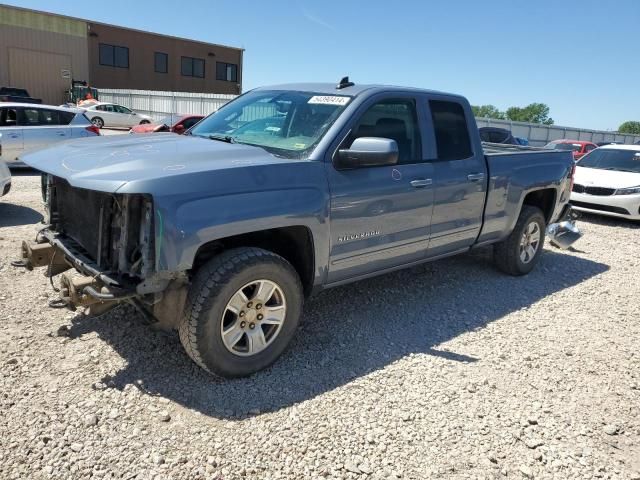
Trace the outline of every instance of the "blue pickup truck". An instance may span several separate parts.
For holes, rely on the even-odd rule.
[[[493,244],[496,267],[512,276],[529,273],[542,255],[546,226],[562,217],[568,208],[574,164],[570,151],[494,150],[482,146],[468,101],[461,96],[420,89],[355,84],[345,79],[338,84],[299,84],[258,88],[238,97],[182,135],[99,137],[69,142],[23,156],[22,161],[46,174],[47,224],[34,244],[23,242],[22,255],[26,267],[47,266],[47,276],[61,275],[61,302],[71,308],[85,307],[94,314],[127,301],[161,326],[176,329],[188,354],[197,364],[213,374],[228,377],[249,375],[273,363],[292,339],[302,313],[304,299],[316,291]]]

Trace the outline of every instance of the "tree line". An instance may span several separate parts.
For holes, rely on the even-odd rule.
[[[554,121],[549,115],[550,108],[545,103],[532,103],[524,107],[510,107],[505,112],[492,105],[471,106],[475,117],[484,117],[488,118],[506,120],[549,125],[553,125]]]
[[[553,125],[554,121],[549,115],[550,108],[545,103],[532,103],[524,107],[511,107],[504,111],[499,109],[493,105],[487,105],[471,106],[475,117],[479,117],[541,124],[548,125]],[[640,135],[640,121],[626,121],[619,126],[617,131],[620,133]]]

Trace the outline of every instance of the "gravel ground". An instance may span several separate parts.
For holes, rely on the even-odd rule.
[[[328,291],[307,303],[302,327],[289,351],[271,368],[248,379],[221,381],[206,375],[189,360],[176,337],[146,327],[135,312],[124,306],[97,319],[45,306],[55,295],[42,273],[11,268],[22,240],[34,237],[41,217],[39,177],[28,173],[15,175],[12,193],[0,200],[0,364],[2,368],[0,422],[0,479],[60,478],[65,479],[272,479],[581,478],[640,479],[640,225],[589,216],[579,223],[585,234],[573,252],[546,251],[538,268],[526,278],[510,278],[495,271],[485,250]]]

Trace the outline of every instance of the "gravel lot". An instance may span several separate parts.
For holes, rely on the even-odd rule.
[[[491,266],[488,249],[325,292],[307,304],[303,324],[290,350],[271,368],[248,379],[221,381],[208,376],[188,359],[176,337],[150,329],[130,308],[121,307],[97,319],[47,307],[47,300],[57,297],[42,274],[11,267],[23,239],[33,238],[42,219],[38,175],[16,174],[11,193],[0,201],[0,311],[4,328],[0,331],[0,479],[64,478],[183,479],[268,479],[345,478],[349,479],[506,478],[640,478],[640,225],[588,216],[579,223],[585,234],[572,253],[548,248],[538,269],[525,278],[504,277]]]

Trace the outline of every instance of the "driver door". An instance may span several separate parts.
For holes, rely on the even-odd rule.
[[[433,165],[425,160],[423,145],[420,105],[412,95],[400,95],[391,97],[375,97],[362,106],[349,133],[339,148],[349,148],[355,139],[361,137],[380,137],[395,140],[399,150],[398,164],[389,166],[362,167],[349,170],[337,170],[333,163],[327,163],[330,193],[331,239],[328,283],[335,283],[421,260],[425,257],[429,240],[434,194],[432,183]]]

